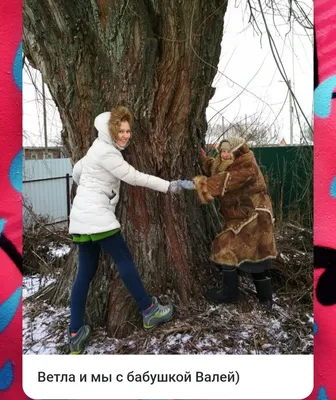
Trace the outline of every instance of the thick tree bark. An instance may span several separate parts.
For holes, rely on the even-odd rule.
[[[199,150],[206,131],[205,111],[214,90],[211,86],[219,59],[224,17],[228,0],[159,1],[155,0],[78,0],[69,2],[58,0],[24,0],[24,52],[32,66],[40,70],[58,108],[64,128],[62,134],[64,143],[74,163],[85,154],[96,135],[93,125],[94,116],[118,104],[126,105],[134,113],[135,123],[131,144],[123,155],[138,170],[167,179],[190,178],[199,173]],[[195,193],[185,193],[179,197],[161,194],[141,188],[123,185],[118,215],[126,238],[145,284],[151,294],[157,295],[169,293],[178,295],[176,300],[186,303],[202,294],[202,276],[207,274],[208,259],[210,244],[216,229],[216,216],[212,210],[200,206]],[[107,324],[109,335],[123,336],[132,329],[135,308],[119,279],[112,276]],[[106,309],[97,314],[95,322],[104,320]],[[101,290],[97,278],[92,290]]]

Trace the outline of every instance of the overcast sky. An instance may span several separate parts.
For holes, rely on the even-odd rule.
[[[212,124],[221,124],[223,117],[225,123],[242,120],[246,117],[254,118],[258,116],[262,121],[271,125],[278,125],[281,130],[280,140],[283,136],[289,144],[289,136],[290,114],[288,90],[278,70],[271,52],[262,18],[259,14],[258,23],[263,33],[262,38],[254,33],[252,27],[247,25],[249,14],[245,9],[245,0],[239,4],[233,0],[229,0],[229,5],[224,20],[224,32],[218,72],[213,84],[216,90],[207,110],[207,120]],[[311,123],[313,98],[313,31],[302,28],[298,22],[294,23],[294,36],[289,31],[289,26],[286,18],[276,17],[275,21],[277,28],[273,27],[273,20],[271,16],[266,16],[268,24],[288,78],[294,82],[294,92],[305,114]],[[37,93],[26,70],[23,71],[23,114],[24,146],[40,146],[44,144],[43,125],[43,119],[41,95]],[[56,108],[51,100],[47,102],[47,113],[49,145],[60,142],[60,132],[62,125]],[[312,20],[312,1],[305,0],[300,3],[307,13],[310,9],[310,16]],[[299,128],[296,116],[294,116],[294,141],[299,142]],[[32,74],[41,91],[41,79],[38,71],[32,70]],[[51,99],[49,92],[46,87],[46,96]],[[287,4],[287,0],[282,0],[283,4]]]

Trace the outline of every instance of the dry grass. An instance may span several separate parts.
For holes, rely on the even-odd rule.
[[[54,273],[57,269],[61,267],[64,262],[64,258],[54,256],[50,249],[56,250],[63,247],[64,245],[71,246],[72,243],[65,229],[61,230],[48,224],[48,219],[38,218],[35,224],[23,231],[23,252],[24,256],[23,261],[23,275],[31,275],[38,274],[42,276],[46,276]]]
[[[238,305],[222,306],[212,306],[203,299],[184,307],[176,301],[176,314],[173,321],[149,333],[134,326],[134,333],[125,339],[112,339],[107,337],[103,329],[96,329],[87,353],[122,354],[211,354],[217,353],[234,354],[303,354],[312,353],[313,349],[312,321],[313,301],[312,289],[313,283],[313,258],[312,231],[288,223],[277,235],[277,242],[279,254],[272,271],[273,282],[275,289],[275,306],[272,314],[260,310],[254,291],[254,287],[249,277],[242,273],[241,282],[242,297]],[[41,292],[25,300],[25,309],[24,344],[25,352],[38,353],[48,352],[62,354],[67,353],[66,336],[70,309],[53,307],[48,302],[48,296],[41,296]],[[53,248],[62,247],[69,242],[64,232],[58,233],[42,224],[24,234],[25,275],[30,276],[34,274],[40,277],[57,277],[61,267],[71,255],[67,254],[61,257],[55,257],[50,254],[50,242]],[[160,296],[162,302],[178,298],[174,296]],[[48,288],[42,288],[42,292],[47,293]]]

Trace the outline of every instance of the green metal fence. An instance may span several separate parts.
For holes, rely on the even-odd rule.
[[[313,227],[313,146],[278,146],[276,147],[262,147],[250,148],[254,153],[268,184],[269,192],[273,203],[274,211],[277,222],[281,224],[285,220],[290,220],[309,228]]]

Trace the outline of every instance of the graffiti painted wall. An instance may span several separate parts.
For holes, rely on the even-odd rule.
[[[21,187],[22,183],[22,158],[21,147],[22,143],[21,102],[22,80],[22,58],[21,41],[22,37],[21,22],[21,0],[13,0],[9,2],[0,1],[0,34],[1,40],[0,85],[0,119],[1,125],[0,148],[0,250],[0,400],[16,400],[26,399],[21,387],[21,287],[22,237],[21,233],[22,219]]]
[[[331,400],[336,399],[336,389],[334,368],[336,364],[336,158],[334,152],[336,139],[336,3],[332,0],[316,0],[314,4],[315,22],[315,74],[314,111],[315,115],[314,124],[314,219],[315,267],[314,273],[315,286],[315,387],[310,399],[319,400]]]

